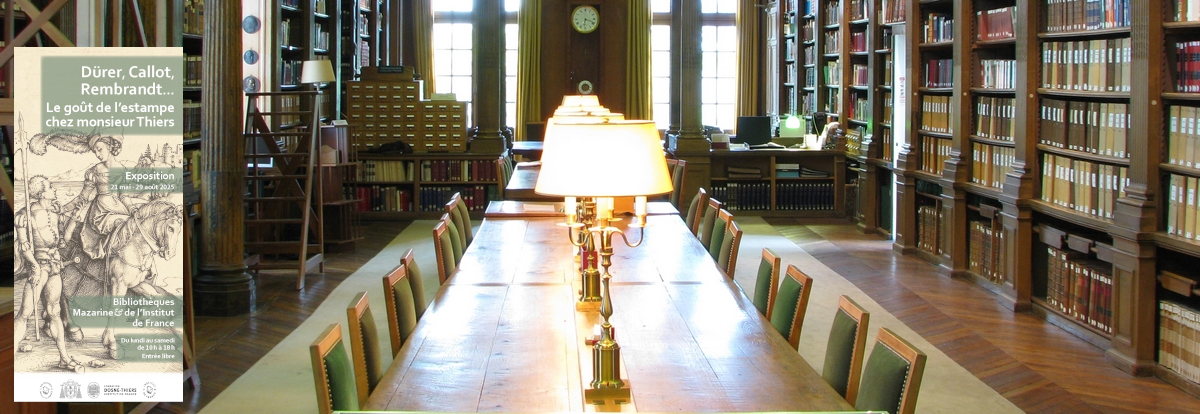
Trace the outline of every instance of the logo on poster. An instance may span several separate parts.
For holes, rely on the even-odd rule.
[[[47,399],[51,397],[52,393],[52,385],[48,382],[43,382],[39,388],[39,391],[42,398]]]
[[[98,398],[100,392],[100,388],[99,383],[93,382],[88,385],[88,396],[93,399]]]
[[[59,399],[78,399],[82,398],[81,389],[80,384],[73,380],[69,380],[62,384]]]
[[[144,394],[146,398],[151,398],[155,396],[156,392],[156,387],[155,383],[151,382],[147,382],[144,386]]]

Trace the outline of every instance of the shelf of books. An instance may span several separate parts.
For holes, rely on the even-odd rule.
[[[797,0],[780,0],[777,19],[779,26],[778,33],[771,33],[774,42],[778,45],[779,87],[778,101],[775,115],[782,119],[790,115],[797,114],[798,96],[798,91],[802,84],[800,79],[801,67],[804,63],[803,50],[801,46],[802,36],[799,32],[799,21]],[[768,43],[773,41],[769,38]]]
[[[796,72],[803,75],[799,78],[800,85],[797,93],[798,105],[797,112],[807,119],[808,124],[812,122],[813,114],[818,111],[817,100],[818,82],[817,69],[823,59],[822,51],[817,34],[817,0],[798,0],[797,23],[799,27],[799,50],[803,59],[801,69]]]
[[[845,215],[845,193],[839,190],[845,187],[845,175],[838,172],[845,170],[845,157],[843,151],[823,150],[757,150],[752,152],[742,151],[713,151],[712,156],[712,168],[713,174],[711,196],[725,202],[725,208],[735,213],[740,212],[763,216],[815,217],[841,217]]]
[[[499,199],[495,162],[497,155],[448,154],[412,154],[394,155],[374,154],[359,150],[358,156],[360,166],[357,170],[357,178],[350,183],[350,197],[358,200],[355,210],[363,220],[381,220],[435,218],[444,212],[444,205],[453,193],[461,193],[471,214],[482,214],[489,200]]]
[[[1164,151],[1157,167],[1162,190],[1162,212],[1156,239],[1157,243],[1156,296],[1157,343],[1153,346],[1157,361],[1156,373],[1161,378],[1196,396],[1200,396],[1200,361],[1194,355],[1200,354],[1200,285],[1200,273],[1195,270],[1200,264],[1200,223],[1197,207],[1200,203],[1200,139],[1200,0],[1171,0],[1164,2],[1163,20],[1164,81],[1160,82],[1163,100],[1162,115]]]
[[[200,139],[201,124],[201,83],[203,76],[203,65],[202,58],[203,50],[204,10],[205,0],[181,0],[180,7],[182,11],[180,25],[181,30],[180,45],[183,49],[185,64],[185,74],[183,90],[183,138],[186,143],[198,143]]]
[[[818,20],[820,34],[823,40],[820,60],[821,78],[819,82],[818,99],[818,110],[828,114],[830,122],[841,119],[839,115],[846,114],[842,105],[848,85],[845,74],[846,60],[842,58],[845,41],[843,28],[844,5],[841,0],[823,0],[821,4],[821,13]]]
[[[874,186],[868,181],[862,192],[875,194],[875,206],[867,204],[862,209],[869,210],[874,207],[873,211],[864,211],[866,222],[863,228],[868,232],[873,223],[876,232],[888,238],[892,238],[893,220],[893,169],[895,165],[895,140],[896,132],[893,126],[895,94],[897,89],[894,80],[898,71],[902,73],[905,69],[896,65],[895,33],[898,27],[903,34],[906,15],[906,0],[883,0],[874,3],[873,22],[868,47],[873,53],[870,69],[870,83],[873,94],[871,101],[873,121],[869,128],[872,143],[867,162],[868,175],[875,178]]]

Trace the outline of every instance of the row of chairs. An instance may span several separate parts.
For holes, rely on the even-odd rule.
[[[348,353],[344,343],[340,324],[332,323],[310,347],[315,382],[320,413],[324,414],[339,410],[357,410],[378,384],[385,370],[382,361],[382,338],[378,332],[368,299],[368,291],[357,294],[346,311],[349,330],[350,348]],[[401,263],[382,278],[389,329],[388,337],[393,357],[397,355],[427,308],[422,279],[411,248],[401,258]],[[472,225],[468,210],[459,193],[455,193],[446,204],[446,212],[433,230],[439,282],[444,284],[461,259],[462,253],[473,240]]]
[[[704,188],[700,188],[684,214],[685,224],[698,239],[726,276],[732,279],[735,273],[737,260],[742,234],[740,227],[734,220],[733,214],[723,208],[723,203],[715,198],[709,198]]]
[[[863,364],[869,313],[847,296],[841,295],[838,310],[835,314],[827,344],[822,377],[858,410],[885,411],[897,414],[910,414],[914,411],[927,356],[887,328],[880,328],[875,346],[865,368]],[[781,282],[780,275],[781,258],[769,249],[764,247],[751,303],[794,348],[798,349],[800,335],[814,280],[794,265],[789,265]]]
[[[371,310],[367,291],[357,294],[346,309],[349,332],[349,349],[347,349],[339,322],[330,324],[310,347],[310,351],[319,412],[325,414],[340,410],[358,410],[378,384],[384,373],[382,337],[376,329],[375,317]],[[388,340],[393,358],[397,355],[427,308],[420,274],[411,248],[401,258],[400,264],[382,278],[388,322]]]

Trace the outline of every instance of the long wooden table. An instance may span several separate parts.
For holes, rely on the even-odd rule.
[[[575,412],[584,411],[788,411],[847,410],[851,408],[761,315],[734,283],[723,276],[707,252],[677,216],[650,216],[645,243],[637,248],[617,247],[613,259],[612,300],[616,309],[612,319],[622,351],[623,377],[631,382],[632,404],[602,407],[584,403],[583,390],[592,379],[591,348],[583,344],[600,318],[596,312],[576,312],[574,302],[580,284],[567,234],[557,218],[485,219],[452,278],[443,286],[363,409],[367,410]]]

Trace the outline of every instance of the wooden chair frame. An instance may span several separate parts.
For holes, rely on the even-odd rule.
[[[730,279],[734,279],[738,254],[740,247],[740,241],[743,233],[742,231],[735,221],[732,220],[732,216],[730,216],[728,224],[726,228],[727,232],[732,229],[732,234],[733,240],[730,245],[730,250],[729,257],[724,269],[722,269]],[[726,212],[723,208],[721,212]],[[718,265],[720,264],[718,256]]]
[[[770,276],[770,285],[766,287],[768,290],[768,301],[766,307],[766,312],[764,316],[769,320],[772,312],[778,288],[781,269],[781,258],[768,248],[763,248],[762,253],[762,259],[772,264],[772,270]],[[755,290],[756,292],[763,287],[756,285]]]
[[[918,350],[908,342],[898,336],[892,331],[885,327],[881,327],[876,340],[876,346],[885,346],[910,363],[897,414],[914,414],[919,390],[922,380],[927,357],[924,353]]]
[[[734,219],[734,217],[727,209],[719,208],[717,212],[717,217],[714,221],[712,228],[709,232],[710,239],[708,249],[711,253],[714,249],[713,245],[714,240],[711,239],[720,222],[720,230],[723,238],[725,233]],[[720,247],[718,244],[716,247],[718,254],[712,258],[717,261],[719,258]],[[727,274],[727,276],[732,277],[732,275]]]
[[[681,208],[680,199],[685,177],[687,161],[682,159],[674,159],[668,158],[666,161],[673,184],[677,181],[680,185],[674,186],[673,190],[668,196],[668,201],[677,208]],[[676,179],[676,174],[680,175],[678,179]]]
[[[707,207],[701,210],[704,212],[700,215],[700,219],[698,227],[700,229],[697,236],[706,250],[709,249],[710,245],[712,230],[711,226],[715,226],[716,221],[723,206],[723,202],[711,197],[709,197],[707,201]],[[710,228],[705,228],[704,217],[708,211],[713,211],[713,223],[710,223]]]
[[[414,268],[415,258],[414,250],[410,248],[401,258],[400,262],[405,268],[405,276],[408,280],[413,293],[414,305],[417,314],[418,322],[427,307],[423,285],[423,281],[418,277],[413,277],[411,273]]]
[[[362,320],[363,316],[369,308],[368,292],[364,291],[358,293],[352,300],[350,305],[346,310],[349,331],[350,353],[355,372],[355,380],[359,401],[366,401],[369,396],[370,389],[368,377],[368,367],[365,352],[365,346],[362,327]]]
[[[450,201],[445,204],[445,211],[453,217],[455,214],[462,213],[462,223],[455,223],[458,228],[458,236],[462,243],[464,251],[473,240],[471,219],[469,215],[469,210],[465,205],[461,193],[455,192],[451,197]]]
[[[445,261],[444,254],[454,254],[451,252],[443,252],[440,239],[442,235],[448,231],[448,227],[445,222],[439,220],[432,231],[436,257],[437,261],[437,267],[440,284],[445,284],[449,277],[449,270],[445,268]]]
[[[800,297],[797,303],[788,339],[789,344],[794,348],[798,350],[798,344],[807,307],[812,287],[813,279],[808,276],[794,265],[789,265],[786,272],[786,276],[795,280],[801,285]],[[774,298],[770,301],[774,304]]]
[[[400,349],[403,345],[400,335],[400,328],[399,324],[397,306],[394,295],[394,286],[403,280],[412,286],[407,264],[402,260],[402,263],[396,267],[382,278],[385,292],[385,304],[387,312],[391,348],[393,357],[399,353]],[[414,303],[416,299],[414,293]],[[411,249],[408,254],[411,255]]]
[[[856,401],[861,378],[863,364],[865,356],[865,349],[870,313],[866,311],[846,295],[840,295],[838,308],[858,323],[855,332],[855,342],[853,347],[849,374],[845,397],[848,402],[853,405]]]
[[[689,231],[699,239],[699,227],[709,198],[705,188],[698,188],[698,193],[699,197],[697,208],[692,217],[691,218],[692,220]],[[689,212],[684,209],[680,209],[681,215],[685,215]],[[688,218],[684,217],[686,223]]]
[[[338,323],[331,323],[310,346],[310,353],[318,401],[318,406],[320,414],[329,414],[333,412],[332,403],[327,397],[329,393],[328,375],[324,368],[324,359],[334,347],[338,343],[343,340],[341,328]],[[356,385],[365,383],[365,374],[355,371]],[[359,388],[357,393],[361,396],[365,393],[365,388]],[[365,401],[360,397],[360,402]],[[361,377],[363,381],[357,381]]]

